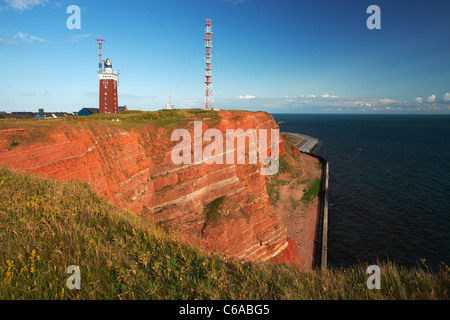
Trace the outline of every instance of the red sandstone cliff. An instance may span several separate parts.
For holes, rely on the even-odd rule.
[[[15,169],[63,180],[75,179],[89,184],[101,196],[118,206],[146,216],[162,224],[185,241],[198,244],[208,252],[219,252],[248,261],[260,261],[283,262],[300,264],[300,257],[296,244],[292,239],[288,240],[286,228],[278,215],[270,204],[266,188],[265,177],[260,175],[260,165],[208,165],[204,164],[176,165],[171,161],[171,151],[177,143],[170,140],[172,130],[150,124],[125,130],[119,126],[111,126],[101,121],[87,121],[50,127],[45,131],[36,131],[32,128],[0,129],[0,164]],[[225,133],[226,129],[268,129],[279,128],[271,116],[263,112],[251,113],[221,111],[220,116],[221,120],[213,126]],[[213,217],[208,216],[208,205],[218,200],[223,200],[215,211]],[[193,134],[193,121],[185,127]],[[21,141],[18,146],[10,148],[12,141]],[[280,142],[280,154],[285,152]],[[208,128],[204,121],[203,132]]]

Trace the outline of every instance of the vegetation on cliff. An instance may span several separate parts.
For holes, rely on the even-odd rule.
[[[449,299],[450,271],[446,265],[439,272],[431,272],[425,266],[409,269],[390,263],[380,262],[381,274],[381,290],[369,290],[366,286],[366,265],[362,264],[345,269],[333,269],[303,273],[284,265],[273,265],[262,263],[244,263],[224,258],[219,254],[209,256],[170,237],[148,222],[128,211],[121,211],[98,197],[87,184],[72,181],[60,182],[15,172],[5,168],[0,168],[0,299]],[[81,273],[81,290],[69,290],[66,285],[68,277],[67,268],[72,265],[79,265]]]
[[[80,124],[91,124],[94,126],[99,124],[106,125],[113,128],[119,128],[124,130],[128,130],[146,125],[154,125],[156,126],[171,129],[175,123],[179,126],[185,124],[190,121],[202,121],[210,126],[218,123],[221,118],[219,112],[210,110],[192,109],[178,109],[176,110],[142,111],[136,110],[123,111],[119,114],[102,114],[98,113],[90,116],[73,116],[61,118],[39,119],[30,119],[8,120],[1,121],[1,128],[31,128],[39,130],[43,129],[47,129],[65,124],[76,126]]]

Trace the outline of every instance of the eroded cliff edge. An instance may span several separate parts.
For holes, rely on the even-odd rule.
[[[206,164],[176,165],[171,159],[171,151],[177,143],[170,140],[173,129],[182,127],[189,130],[193,138],[194,120],[203,121],[203,132],[209,128],[216,128],[224,132],[228,129],[279,129],[276,123],[270,114],[262,112],[223,111],[210,115],[187,113],[179,112],[157,114],[157,120],[145,113],[133,115],[120,116],[121,122],[113,122],[107,118],[78,119],[52,122],[25,122],[0,128],[0,165],[60,180],[76,180],[87,183],[102,197],[121,208],[129,210],[168,229],[171,233],[190,243],[198,245],[207,252],[218,252],[248,261],[264,261],[294,263],[301,266],[301,258],[295,241],[288,236],[286,227],[270,202],[266,187],[266,178],[260,174],[260,165],[210,165]],[[283,142],[279,140],[280,154],[285,154]]]

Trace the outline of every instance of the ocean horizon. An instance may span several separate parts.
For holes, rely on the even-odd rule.
[[[450,151],[446,144],[450,139],[450,115],[382,114],[273,114],[276,121],[280,122],[280,132],[291,132],[304,134],[320,139],[319,144],[313,152],[325,158],[330,164],[328,240],[328,265],[333,266],[342,266],[347,267],[359,262],[373,263],[389,260],[407,267],[416,266],[424,261],[430,268],[437,270],[441,264],[450,264],[450,205],[447,198],[450,194]]]

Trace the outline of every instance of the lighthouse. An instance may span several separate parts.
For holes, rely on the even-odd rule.
[[[104,62],[104,66],[103,68],[102,51],[102,40],[97,40],[99,43],[99,69],[98,73],[99,79],[99,113],[108,113],[117,114],[119,113],[118,102],[118,82],[119,72],[113,70],[113,66],[110,58],[107,58]]]

